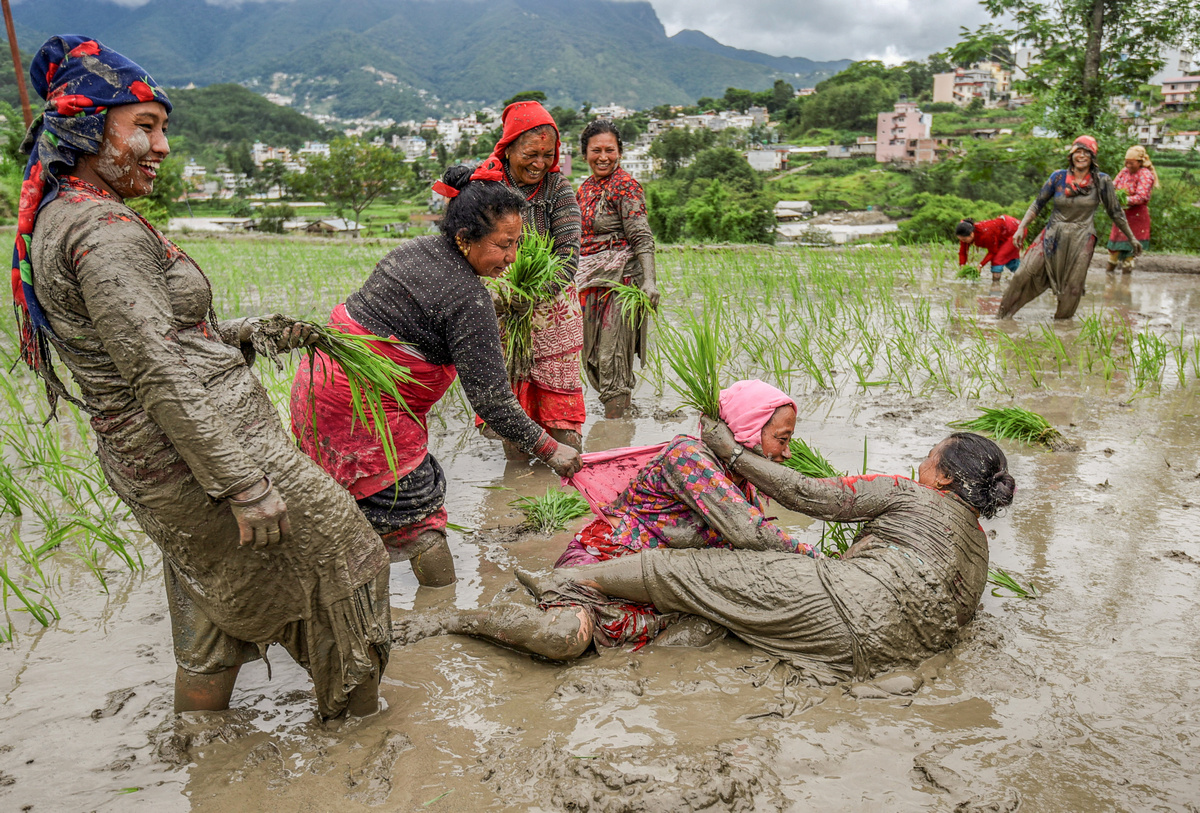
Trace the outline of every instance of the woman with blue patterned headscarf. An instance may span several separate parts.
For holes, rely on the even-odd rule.
[[[123,201],[152,192],[159,165],[169,152],[166,131],[171,105],[166,95],[140,66],[92,39],[62,35],[46,41],[31,64],[32,83],[46,105],[25,141],[30,154],[20,201],[12,280],[25,360],[44,380],[51,398],[68,397],[91,415],[101,465],[111,486],[162,552],[177,665],[176,710],[226,709],[240,664],[258,657],[270,643],[280,643],[311,673],[320,715],[372,712],[378,705],[377,685],[389,652],[388,556],[351,497],[293,444],[263,388],[251,371],[253,321],[218,322],[213,312],[211,286],[197,264]],[[51,344],[79,387],[79,400],[69,396],[51,368]],[[278,342],[289,350],[308,339],[304,329],[292,329]]]

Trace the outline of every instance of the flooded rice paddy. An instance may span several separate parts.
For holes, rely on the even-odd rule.
[[[958,646],[910,672],[891,673],[868,684],[810,688],[757,651],[730,638],[705,647],[607,651],[570,664],[546,663],[465,637],[432,638],[394,650],[381,688],[386,710],[368,719],[319,724],[306,675],[281,652],[243,669],[230,713],[176,717],[170,712],[174,667],[159,556],[103,486],[83,421],[68,407],[43,431],[44,401],[23,368],[5,377],[0,466],[0,560],[5,580],[0,633],[0,810],[579,810],[1172,810],[1200,810],[1200,546],[1193,519],[1200,510],[1200,304],[1197,277],[1167,274],[1093,275],[1076,320],[1052,324],[1052,300],[1044,296],[1006,324],[994,320],[1002,288],[956,279],[950,253],[871,249],[782,251],[688,251],[660,253],[666,319],[688,307],[715,315],[731,339],[727,378],[758,376],[789,390],[801,405],[796,433],[848,471],[880,472],[908,474],[956,420],[975,416],[978,406],[1018,405],[1043,414],[1082,449],[1068,454],[1002,441],[1019,489],[1005,516],[987,522],[993,563],[1042,591],[1033,601],[987,593]],[[575,528],[548,538],[522,533],[510,500],[557,484],[546,467],[505,463],[499,445],[474,434],[462,398],[453,391],[431,419],[431,446],[451,480],[448,504],[459,583],[443,590],[418,589],[407,565],[392,567],[392,602],[397,612],[441,605],[477,607],[513,585],[511,569],[549,567]],[[183,243],[211,276],[222,316],[278,311],[320,319],[361,280],[389,245],[214,240]],[[695,428],[696,416],[678,412],[664,361],[652,353],[627,420],[588,419],[586,450],[656,442]],[[781,524],[816,539],[821,525],[777,509]],[[258,366],[281,402],[290,378]],[[6,319],[0,348],[11,363],[13,338]]]

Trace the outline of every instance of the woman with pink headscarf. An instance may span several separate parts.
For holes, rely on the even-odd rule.
[[[584,469],[568,481],[583,493],[599,516],[575,537],[555,565],[562,568],[601,562],[655,548],[719,548],[819,555],[812,547],[791,537],[765,517],[755,486],[730,471],[697,436],[679,435],[666,444],[583,455]],[[660,614],[653,605],[570,596],[557,603],[544,605],[547,611],[506,605],[502,612],[492,609],[437,611],[416,624],[413,618],[401,626],[407,641],[430,634],[459,633],[476,635],[540,655],[559,658],[576,657],[587,647],[587,636],[556,634],[560,625],[580,631],[581,612],[586,613],[588,634],[597,646],[644,645],[681,617],[679,613]],[[759,380],[740,381],[720,393],[720,413],[739,445],[777,463],[787,458],[796,418],[796,404],[790,396]]]

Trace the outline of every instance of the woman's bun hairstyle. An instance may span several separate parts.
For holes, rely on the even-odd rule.
[[[441,179],[443,183],[457,190],[461,191],[469,184],[473,169],[465,165],[455,165],[446,169]]]
[[[487,180],[471,180],[474,168],[464,165],[448,167],[441,179],[442,183],[457,190],[458,194],[448,200],[440,227],[443,234],[452,241],[461,236],[468,242],[474,242],[491,233],[500,219],[508,215],[520,215],[522,200],[503,183]]]
[[[985,518],[992,518],[1003,508],[1011,505],[1016,489],[1015,480],[1008,471],[1006,456],[992,440],[973,433],[959,432],[951,435],[942,445],[938,467],[944,475],[952,479],[950,489]]]
[[[975,222],[973,219],[965,218],[956,225],[955,232],[956,237],[965,237],[970,235],[974,232]]]

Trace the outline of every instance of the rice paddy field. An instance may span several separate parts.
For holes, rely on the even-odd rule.
[[[1040,414],[1063,442],[1000,440],[1019,488],[1006,514],[985,523],[995,581],[957,647],[917,667],[856,685],[810,688],[757,651],[729,638],[706,646],[607,651],[570,664],[548,663],[463,637],[431,638],[394,650],[383,682],[384,712],[368,719],[318,723],[306,675],[281,651],[243,669],[230,713],[172,715],[174,664],[159,556],[103,482],[86,419],[66,403],[50,424],[42,390],[19,363],[0,382],[0,810],[573,810],[578,811],[773,810],[1196,810],[1200,795],[1200,633],[1200,548],[1193,516],[1200,508],[1200,278],[1173,274],[1093,275],[1076,319],[1055,324],[1048,295],[1005,323],[995,320],[1003,286],[959,277],[948,249],[861,248],[685,249],[660,252],[661,320],[672,327],[705,321],[716,330],[713,373],[722,382],[761,377],[796,397],[806,464],[837,471],[911,474],[933,444],[987,410],[1018,408]],[[513,567],[548,568],[583,521],[546,467],[505,462],[500,445],[476,434],[462,389],[455,386],[431,416],[431,449],[446,470],[458,584],[439,590],[418,589],[407,565],[393,566],[391,590],[395,612],[447,605],[478,607],[512,586]],[[397,242],[186,239],[180,244],[207,270],[221,317],[279,313],[321,321]],[[697,428],[662,343],[653,343],[627,419],[589,419],[583,433],[588,451],[661,441]],[[835,550],[837,530],[772,507],[781,525]],[[284,420],[291,369],[258,365]],[[16,328],[0,318],[0,356],[13,366]],[[559,496],[536,512],[533,500],[549,489]],[[589,392],[589,414],[603,412]]]

